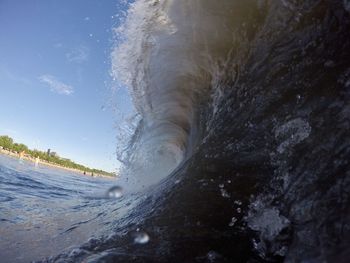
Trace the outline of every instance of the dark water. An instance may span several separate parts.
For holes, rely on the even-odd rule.
[[[350,5],[348,1],[289,0],[275,1],[232,0],[152,1],[140,1],[132,5],[121,33],[125,41],[113,53],[113,73],[129,86],[140,121],[131,140],[125,147],[125,175],[131,182],[130,187],[141,188],[140,193],[131,192],[116,200],[86,200],[80,196],[104,187],[104,183],[87,182],[78,199],[75,193],[65,199],[68,203],[75,199],[87,205],[74,214],[74,205],[50,216],[52,220],[63,213],[79,217],[96,218],[86,224],[83,238],[73,232],[64,235],[77,239],[78,249],[61,252],[59,246],[51,248],[49,262],[349,262],[350,254],[350,168]],[[79,220],[72,223],[65,222],[62,232],[76,225]],[[59,201],[58,210],[65,198],[53,195],[50,199]],[[92,236],[97,237],[86,242],[80,240]],[[2,210],[10,207],[4,200]],[[41,203],[48,202],[46,198],[39,199]]]

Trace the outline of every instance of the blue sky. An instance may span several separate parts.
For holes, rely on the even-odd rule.
[[[117,120],[110,105],[112,93],[110,89],[110,53],[112,45],[112,29],[119,21],[114,17],[126,10],[122,0],[73,0],[0,0],[0,134],[8,135],[32,148],[43,150],[50,148],[62,156],[92,167],[112,171],[119,166],[115,154],[116,143],[115,128]]]

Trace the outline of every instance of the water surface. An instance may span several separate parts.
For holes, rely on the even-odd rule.
[[[31,162],[21,160],[0,155],[0,255],[3,262],[27,262],[54,255],[69,247],[77,246],[92,237],[102,235],[110,223],[111,215],[117,215],[110,210],[118,208],[114,200],[105,198],[105,191],[114,184],[114,179],[99,178],[77,174],[60,169],[51,168],[41,165],[37,167]]]

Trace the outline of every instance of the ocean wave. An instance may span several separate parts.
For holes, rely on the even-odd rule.
[[[82,246],[83,252],[61,255],[55,259],[103,261],[173,262],[345,262],[349,252],[349,166],[348,157],[350,153],[349,117],[350,21],[347,1],[291,0],[275,1],[249,0],[223,1],[205,0],[166,0],[162,1],[138,0],[131,4],[123,25],[115,29],[117,42],[112,54],[112,74],[122,85],[128,88],[136,110],[135,125],[125,146],[123,177],[130,181],[126,188],[145,189],[129,199],[138,198],[133,209],[114,223],[113,238],[101,238]],[[135,233],[147,233],[147,241],[143,244],[135,243]],[[127,202],[129,192],[123,201]]]
[[[223,64],[229,59],[236,43],[243,38],[237,32],[242,20],[241,8],[242,4],[234,1],[221,1],[215,4],[211,1],[137,1],[130,5],[128,15],[123,25],[115,29],[117,35],[118,43],[112,53],[112,75],[129,89],[136,109],[142,120],[139,124],[137,142],[133,143],[132,149],[128,163],[133,165],[132,174],[137,170],[142,178],[151,172],[153,178],[157,181],[167,175],[179,165],[190,151],[188,147],[196,136],[197,120],[201,103],[209,101],[211,94],[217,92],[212,90],[212,82],[220,77]],[[245,13],[249,13],[250,4],[244,4]],[[153,181],[150,177],[147,182]],[[144,171],[147,166],[149,171]]]

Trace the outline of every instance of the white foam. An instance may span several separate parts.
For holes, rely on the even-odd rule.
[[[277,148],[277,152],[282,153],[286,151],[288,149],[298,144],[308,138],[311,132],[311,127],[308,122],[300,118],[296,118],[296,119],[291,120],[282,125],[275,130],[275,136],[277,140],[281,140],[282,141]]]
[[[188,143],[188,137],[192,129],[199,99],[210,95],[210,84],[215,70],[215,65],[226,58],[232,46],[233,40],[233,2],[228,0],[217,2],[206,0],[166,0],[162,1],[152,0],[139,0],[131,4],[124,24],[114,30],[117,37],[117,44],[112,53],[112,76],[128,88],[137,112],[142,118],[142,127],[129,159],[132,172],[128,169],[134,176],[162,178],[174,170],[183,159]],[[144,183],[149,182],[150,178],[145,178]]]

